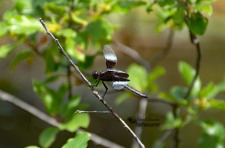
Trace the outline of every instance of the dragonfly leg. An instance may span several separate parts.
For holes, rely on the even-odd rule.
[[[105,95],[106,95],[108,88],[104,82],[102,81],[103,84],[106,90],[103,95],[102,97],[104,100]]]

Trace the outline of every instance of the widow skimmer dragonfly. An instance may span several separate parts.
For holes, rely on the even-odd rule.
[[[130,80],[128,79],[129,75],[125,72],[114,68],[117,62],[117,58],[112,48],[108,45],[104,45],[102,49],[103,51],[104,57],[106,61],[106,65],[107,69],[106,70],[101,72],[95,71],[92,72],[92,77],[97,80],[96,84],[92,86],[94,86],[97,87],[100,81],[102,82],[106,90],[103,95],[103,99],[106,94],[108,89],[104,81],[111,81],[112,83],[113,88],[116,90],[121,90],[124,88],[125,88],[129,90],[139,96],[144,98],[148,98],[146,95],[135,89],[129,86],[128,84]]]

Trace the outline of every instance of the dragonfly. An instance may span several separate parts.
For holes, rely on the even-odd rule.
[[[102,49],[104,57],[106,61],[106,67],[107,67],[105,71],[100,71],[102,72],[97,71],[93,71],[92,74],[93,79],[97,79],[96,84],[92,85],[96,87],[97,87],[100,81],[101,81],[105,88],[105,91],[102,97],[104,98],[108,90],[108,88],[106,84],[103,82],[109,81],[107,82],[112,82],[112,87],[116,90],[121,90],[125,88],[138,96],[144,98],[148,98],[146,95],[139,91],[135,89],[128,85],[128,84],[130,80],[128,78],[129,76],[130,75],[125,72],[117,69],[115,69],[115,67],[117,63],[117,57],[114,52],[112,48],[108,45],[104,45]]]

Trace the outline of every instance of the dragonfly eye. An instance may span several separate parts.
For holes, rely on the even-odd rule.
[[[99,75],[98,71],[93,71],[92,74],[93,79],[97,79]]]

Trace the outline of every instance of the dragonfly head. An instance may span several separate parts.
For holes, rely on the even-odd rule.
[[[92,74],[93,79],[98,79],[99,75],[99,72],[97,71],[93,71]]]

